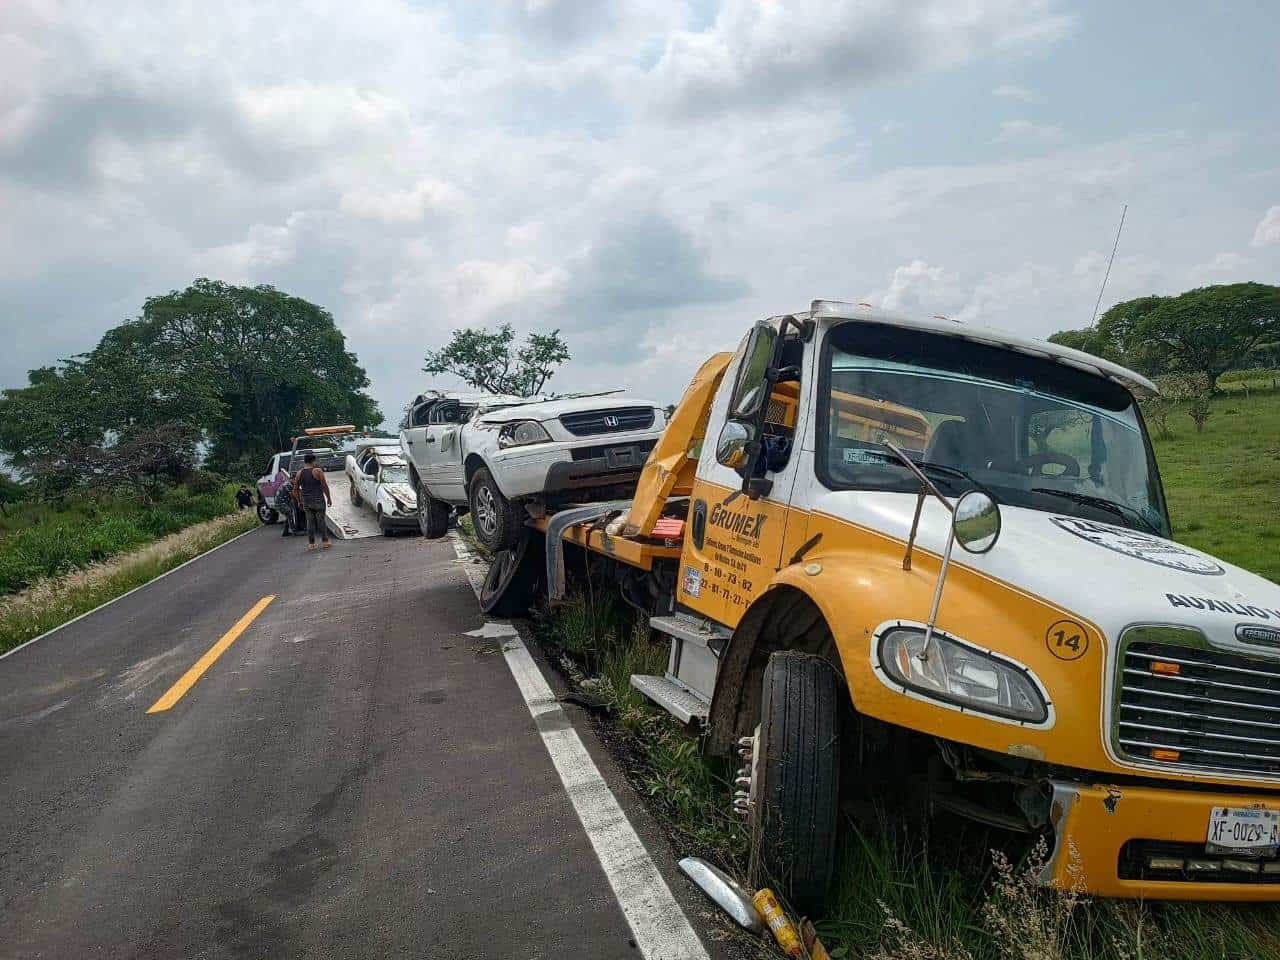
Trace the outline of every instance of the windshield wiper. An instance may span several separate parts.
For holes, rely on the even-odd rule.
[[[900,463],[910,469],[911,465],[926,473],[931,471],[949,478],[965,480],[975,488],[983,491],[990,495],[990,491],[965,471],[957,467],[933,461],[923,460],[918,460],[908,457],[904,452],[901,457],[893,448],[889,448],[890,452],[880,454],[886,462]],[[906,463],[908,459],[910,464]]]
[[[1135,508],[1103,497],[1072,491],[1035,487],[1030,492],[1060,497],[1082,505],[1091,506],[1125,519],[1135,520],[1149,531],[1158,536],[1163,537],[1163,532]]]

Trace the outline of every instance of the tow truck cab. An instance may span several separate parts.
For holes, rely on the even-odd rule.
[[[756,324],[734,355],[720,354],[703,364],[646,465],[635,499],[620,512],[580,511],[545,522],[549,591],[563,589],[562,545],[573,542],[612,559],[630,599],[653,597],[651,625],[672,640],[666,675],[633,677],[634,685],[681,720],[703,723],[709,751],[743,756],[734,806],[752,822],[754,880],[785,874],[783,885],[801,906],[822,900],[831,868],[840,785],[893,781],[940,808],[1048,839],[1052,851],[1043,881],[1106,896],[1280,901],[1280,586],[1173,541],[1160,480],[1135,394],[1156,389],[1140,374],[1078,351],[942,319],[911,319],[839,302],[815,301],[810,310]]]

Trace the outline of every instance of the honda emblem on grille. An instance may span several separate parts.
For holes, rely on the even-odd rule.
[[[1280,628],[1260,624],[1242,623],[1237,625],[1235,631],[1237,639],[1246,643],[1280,649]]]
[[[617,416],[607,415],[603,417],[605,426],[612,428],[616,428],[620,425],[620,421]]]

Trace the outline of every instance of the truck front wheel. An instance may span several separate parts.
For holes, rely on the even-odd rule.
[[[771,886],[788,898],[801,914],[817,915],[825,902],[834,864],[839,806],[840,758],[840,680],[834,668],[821,657],[792,650],[772,654],[764,670],[760,720],[752,750],[752,781],[750,874],[753,888]]]
[[[469,503],[476,536],[485,547],[495,553],[515,547],[519,542],[523,529],[522,509],[504,497],[486,466],[476,470],[469,487]]]
[[[417,515],[421,534],[427,539],[438,539],[446,536],[450,517],[450,506],[433,498],[420,478],[417,482]]]
[[[277,511],[270,507],[264,499],[259,499],[257,503],[256,510],[257,515],[261,523],[265,525],[270,525],[276,523],[280,517]]]

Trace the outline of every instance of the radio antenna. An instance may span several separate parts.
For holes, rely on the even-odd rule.
[[[1101,302],[1118,247],[1120,236],[1127,212],[1127,203],[1123,208],[1113,247],[1099,292],[1090,326],[1095,326]]]

